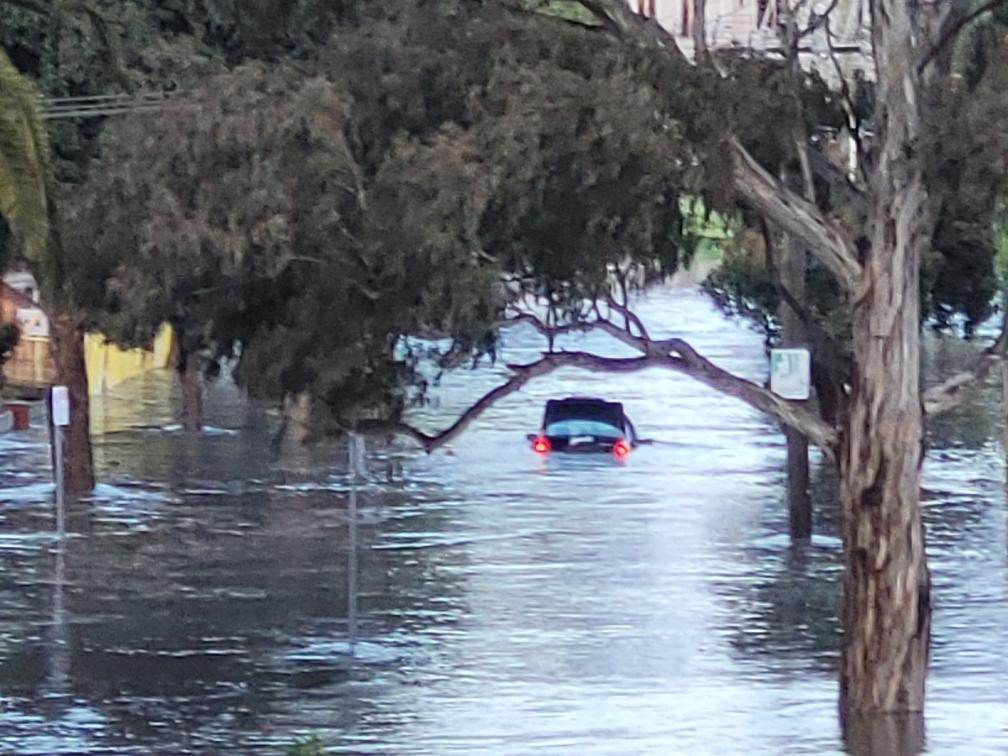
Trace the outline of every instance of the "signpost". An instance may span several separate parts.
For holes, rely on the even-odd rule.
[[[51,391],[50,408],[53,431],[55,478],[56,482],[56,525],[58,538],[55,555],[55,574],[53,600],[53,620],[52,629],[54,646],[50,662],[50,683],[54,693],[65,695],[68,689],[69,669],[69,645],[66,629],[66,614],[64,604],[65,562],[65,504],[63,463],[64,449],[64,428],[69,425],[71,413],[69,391],[66,386],[54,386]]]
[[[350,656],[354,654],[355,650],[357,631],[358,573],[357,542],[357,479],[366,477],[364,439],[356,433],[350,433],[348,441],[348,463],[351,486],[348,507],[348,558],[347,573],[348,577],[347,600],[348,643]]]
[[[771,372],[770,379],[772,392],[785,399],[804,401],[809,399],[811,395],[811,363],[809,350],[804,348],[780,348],[771,350]]]
[[[57,528],[60,535],[64,533],[64,503],[65,489],[63,457],[64,453],[64,428],[70,424],[70,402],[69,391],[66,386],[53,386],[51,393],[51,415],[53,426],[53,437],[55,448],[54,462],[55,470],[57,518]]]

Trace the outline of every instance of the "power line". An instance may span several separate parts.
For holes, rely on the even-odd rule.
[[[51,98],[42,98],[43,119],[50,120],[92,118],[119,115],[136,112],[159,110],[169,106],[171,102],[179,93],[175,92],[146,92],[133,94],[94,95],[90,96]]]

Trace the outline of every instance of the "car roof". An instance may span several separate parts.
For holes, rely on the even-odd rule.
[[[596,397],[591,397],[573,396],[560,399],[551,399],[547,401],[547,406],[554,404],[580,404],[589,405],[593,404],[602,405],[617,405],[621,404]]]

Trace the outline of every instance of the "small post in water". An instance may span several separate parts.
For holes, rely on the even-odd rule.
[[[64,428],[70,424],[70,406],[69,391],[66,386],[53,386],[51,394],[51,414],[53,426],[53,440],[55,447],[54,463],[55,467],[57,531],[62,538],[64,531],[65,495],[64,454]]]
[[[61,696],[67,696],[69,675],[69,644],[66,628],[66,613],[64,605],[65,561],[65,495],[64,456],[64,428],[70,423],[70,409],[69,392],[66,386],[53,386],[50,398],[50,408],[53,433],[56,498],[56,527],[58,538],[56,547],[52,621],[53,649],[50,661],[50,672],[49,679],[52,692]]]
[[[357,596],[358,592],[357,581],[358,576],[357,545],[357,490],[357,478],[364,475],[364,447],[363,438],[352,432],[349,436],[348,451],[349,473],[351,486],[348,508],[348,570],[347,603],[348,639],[350,654],[354,654],[357,632]]]

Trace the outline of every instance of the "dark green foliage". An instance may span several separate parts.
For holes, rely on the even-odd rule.
[[[1003,130],[1008,116],[1008,47],[991,39],[986,43],[983,62],[974,60],[973,73],[957,86],[934,92],[931,100],[929,138],[923,147],[929,156],[929,180],[941,189],[933,254],[925,273],[924,284],[930,309],[939,325],[947,325],[954,314],[965,315],[967,333],[990,314],[992,301],[998,286],[993,263],[996,247],[994,224],[999,203],[1008,193],[1008,138]],[[1007,28],[990,20],[981,26],[1000,28],[998,39],[1002,41]]]
[[[121,342],[142,343],[150,339],[158,322],[171,321],[191,340],[187,348],[212,347],[221,358],[241,354],[239,377],[255,393],[275,396],[312,388],[323,394],[332,381],[349,389],[339,400],[357,399],[354,387],[392,352],[391,336],[412,324],[409,305],[395,298],[400,289],[384,286],[383,276],[397,282],[406,273],[399,259],[367,258],[367,241],[359,237],[364,209],[362,178],[346,144],[347,108],[343,95],[329,82],[283,69],[268,73],[256,66],[217,78],[168,118],[158,115],[125,119],[109,128],[104,139],[105,166],[88,185],[87,199],[72,223],[88,232],[73,237],[79,247],[68,257],[67,280],[74,288],[74,300],[97,315],[96,325]]]
[[[418,13],[342,35],[310,76],[294,69],[245,68],[210,82],[176,112],[132,117],[110,126],[103,140],[102,166],[79,196],[86,199],[72,220],[78,252],[68,256],[67,276],[77,301],[95,314],[97,324],[118,340],[142,344],[165,319],[183,330],[193,347],[209,347],[221,358],[238,357],[237,377],[252,393],[275,397],[307,390],[330,408],[338,425],[350,425],[362,416],[396,416],[408,400],[410,386],[423,387],[413,368],[425,350],[404,350],[404,337],[443,337],[455,357],[491,352],[508,302],[531,296],[563,320],[580,317],[589,301],[608,292],[607,271],[632,259],[644,275],[670,275],[690,252],[678,201],[684,188],[702,178],[679,121],[660,91],[634,75],[634,60],[593,32],[560,21],[510,14],[495,8],[472,16],[467,27],[436,13]]]
[[[682,216],[680,199],[687,195],[756,227],[756,220],[738,215],[724,140],[729,127],[763,163],[796,174],[795,135],[844,124],[841,105],[819,79],[809,78],[796,90],[784,65],[741,57],[723,62],[721,74],[670,56],[653,56],[569,19],[518,12],[503,3],[403,1],[325,11],[304,35],[291,30],[312,16],[312,3],[258,4],[246,19],[227,1],[206,5],[202,16],[181,0],[156,16],[159,40],[197,40],[210,69],[242,57],[301,56],[296,66],[245,67],[203,85],[175,111],[131,117],[111,126],[103,139],[102,163],[78,197],[65,279],[74,300],[94,314],[95,322],[120,341],[143,344],[166,319],[185,334],[187,349],[210,348],[220,359],[235,358],[239,381],[255,394],[272,397],[307,391],[332,410],[333,422],[345,428],[363,417],[396,417],[424,383],[415,370],[435,337],[442,357],[490,355],[509,304],[531,298],[559,323],[581,319],[610,292],[612,271],[633,270],[632,285],[662,278],[690,259],[695,243]],[[990,240],[983,232],[1002,173],[990,167],[1001,144],[995,130],[979,128],[984,118],[998,119],[996,84],[977,83],[991,94],[981,107],[948,92],[937,105],[970,119],[975,135],[953,141],[954,122],[931,131],[934,180],[956,185],[938,211],[940,228],[926,274],[931,313],[980,319],[991,296]],[[761,261],[737,256],[707,286],[724,308],[755,317],[772,339],[779,293]],[[834,282],[814,265],[809,268],[807,313],[815,324],[817,343],[834,363],[844,360],[846,328]],[[866,210],[837,171],[817,186],[823,208],[855,223]],[[269,9],[283,8],[294,27],[267,23]],[[975,162],[972,150],[983,144],[988,165]],[[332,27],[337,30],[316,56],[315,49]]]

